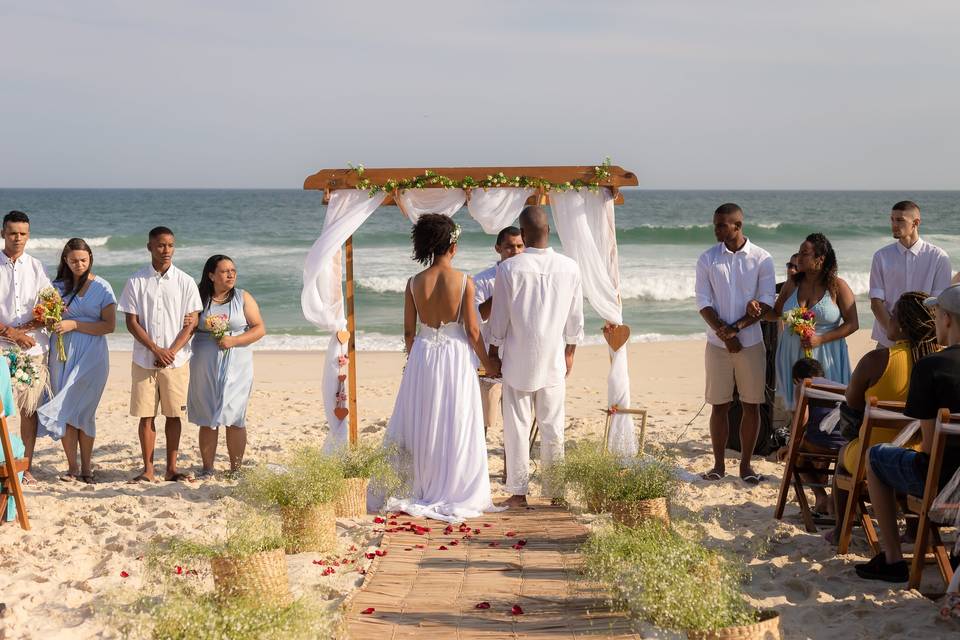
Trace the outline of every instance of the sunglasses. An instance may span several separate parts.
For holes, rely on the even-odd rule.
[[[797,270],[798,268],[798,266],[796,264],[789,262],[787,264],[786,262],[786,267],[788,270],[791,269]]]

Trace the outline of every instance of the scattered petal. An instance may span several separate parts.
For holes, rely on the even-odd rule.
[[[451,547],[452,546],[455,546],[459,544],[459,542],[458,540],[454,540],[450,542]]]
[[[120,577],[125,578],[129,577],[129,573],[126,571],[121,571],[120,573]]]
[[[500,545],[500,543],[496,541],[489,543],[489,545],[487,546],[494,547],[499,547]]]
[[[511,609],[511,614],[514,615],[522,615],[525,613],[524,612],[520,605],[513,605]]]
[[[438,550],[448,550],[448,547],[444,546],[445,545],[440,545],[438,548]]]
[[[514,537],[516,536],[516,532],[512,531],[508,531],[503,534],[507,537]]]
[[[378,516],[373,519],[374,524],[381,524],[385,523],[385,522],[384,518]]]
[[[413,549],[410,547],[406,547],[408,548],[404,548],[404,551],[410,551]]]
[[[485,528],[489,528],[492,527],[492,524],[487,523],[483,523],[483,525],[481,525]]]
[[[387,555],[387,551],[385,550],[378,549],[375,551],[375,555],[379,557],[382,557]]]
[[[179,565],[175,567],[175,572],[177,575],[181,575],[183,574],[183,570],[182,566],[179,566]]]
[[[367,559],[373,559],[375,556],[375,554],[373,553],[365,553],[366,560]]]
[[[475,605],[475,609],[490,609],[491,607],[490,603],[485,601],[484,602],[480,602]]]
[[[369,615],[374,613],[375,612],[375,608],[373,607],[369,607],[360,612],[363,615]]]

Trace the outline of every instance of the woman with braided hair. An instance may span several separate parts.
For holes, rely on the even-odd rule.
[[[915,291],[902,294],[893,308],[887,337],[893,344],[888,348],[879,348],[869,352],[858,362],[846,390],[845,401],[841,407],[842,418],[838,426],[850,441],[840,450],[839,459],[848,474],[852,473],[860,454],[861,444],[858,433],[868,398],[875,397],[882,401],[906,401],[912,368],[920,358],[940,350],[937,340],[934,311],[923,303],[929,294]],[[872,432],[868,448],[877,444],[893,442],[898,433],[896,429],[875,428]],[[835,487],[833,493],[836,513],[842,513],[847,493]],[[907,446],[920,446],[918,440],[909,442]],[[840,532],[836,531],[828,540],[833,541]]]

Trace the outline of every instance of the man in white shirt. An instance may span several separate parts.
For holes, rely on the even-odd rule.
[[[490,315],[494,285],[498,265],[522,251],[524,247],[520,229],[513,226],[507,226],[498,233],[494,248],[500,258],[495,264],[473,276],[475,291],[474,300],[480,322],[480,331],[485,347],[489,350],[490,345],[488,320]],[[496,421],[501,395],[500,381],[489,378],[481,378],[480,384],[485,434]]]
[[[572,369],[576,346],[583,338],[583,309],[581,275],[576,262],[549,249],[549,226],[546,211],[539,206],[527,206],[519,216],[524,251],[499,265],[494,285],[493,302],[489,320],[490,358],[501,368],[502,380],[504,445],[507,462],[506,488],[512,495],[504,504],[511,507],[526,505],[529,477],[529,436],[535,414],[542,440],[541,457],[544,470],[564,455],[565,379]],[[543,493],[553,499],[552,489],[544,486]],[[504,350],[504,360],[500,362],[500,349]]]
[[[197,284],[192,278],[172,264],[175,238],[173,232],[164,226],[150,230],[147,247],[151,255],[151,264],[136,272],[125,285],[117,308],[126,314],[126,325],[134,339],[132,370],[131,415],[139,418],[138,428],[143,460],[143,472],[131,481],[155,482],[153,457],[156,440],[155,419],[158,407],[165,417],[166,457],[165,479],[169,481],[189,480],[188,475],[178,472],[176,467],[181,431],[181,419],[185,412],[189,379],[190,339],[202,307]]]
[[[752,469],[750,465],[759,429],[759,405],[764,402],[766,357],[760,326],[756,324],[762,314],[774,305],[776,280],[772,257],[768,252],[750,242],[743,234],[743,211],[737,204],[727,203],[717,208],[713,219],[714,231],[718,244],[702,254],[697,262],[695,290],[699,312],[708,326],[705,360],[706,366],[706,402],[712,406],[710,429],[714,462],[713,468],[701,476],[708,480],[718,480],[725,476],[725,452],[729,428],[728,414],[735,386],[738,391],[743,409],[740,427],[741,452],[740,477],[749,484],[758,484],[763,478]]]
[[[919,233],[921,218],[919,205],[911,201],[900,201],[893,206],[890,218],[893,238],[897,241],[878,250],[874,255],[870,274],[869,293],[872,309],[875,319],[872,336],[879,346],[888,347],[892,344],[887,335],[893,307],[903,293],[913,291],[925,292],[932,296],[938,296],[951,282],[952,271],[949,257],[942,249],[921,239]]]
[[[47,377],[46,358],[49,342],[42,323],[34,319],[32,312],[40,291],[51,284],[41,262],[24,252],[30,233],[29,217],[21,211],[11,211],[3,219],[2,234],[4,245],[0,258],[0,336],[19,346],[38,372],[35,385],[29,389],[14,389],[20,416],[20,429],[28,467],[24,475],[24,484],[34,483],[30,468],[36,441],[37,425],[36,409],[42,394],[41,389]]]

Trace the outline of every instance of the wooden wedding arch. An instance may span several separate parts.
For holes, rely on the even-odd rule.
[[[460,167],[378,168],[364,168],[360,171],[353,167],[342,169],[324,169],[307,177],[304,182],[304,190],[319,190],[324,192],[323,204],[327,204],[331,192],[335,190],[365,188],[366,184],[381,185],[396,181],[406,181],[429,175],[440,176],[458,183],[470,180],[478,185],[492,176],[519,176],[539,182],[557,185],[585,185],[580,188],[606,187],[614,191],[616,205],[624,202],[620,187],[640,185],[636,174],[615,165],[604,165],[604,177],[598,179],[596,165],[583,166]],[[349,443],[354,446],[358,440],[359,418],[357,407],[355,287],[353,273],[353,236],[345,241],[344,249],[346,268],[345,306],[348,337],[348,391]],[[541,186],[536,193],[528,199],[528,204],[547,204],[547,189]],[[416,188],[449,188],[448,184],[427,180]],[[389,193],[381,206],[397,206],[393,193]],[[477,186],[464,188],[469,198],[469,191]],[[505,183],[499,186],[507,187],[516,185]]]

